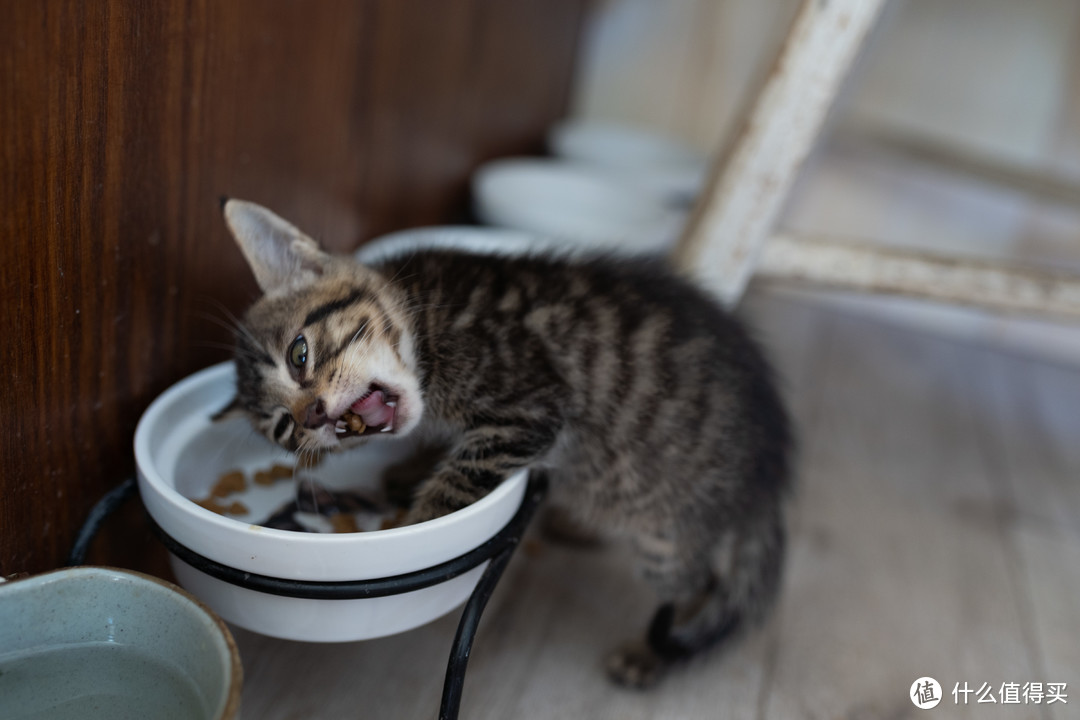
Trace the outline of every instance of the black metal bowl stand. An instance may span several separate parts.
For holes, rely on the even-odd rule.
[[[250,590],[287,597],[324,600],[338,600],[382,597],[419,590],[454,578],[490,560],[465,605],[451,648],[444,682],[439,715],[439,720],[457,720],[459,711],[468,659],[481,615],[537,508],[547,492],[547,478],[543,471],[531,470],[524,498],[515,515],[495,536],[470,552],[431,568],[392,577],[358,581],[322,582],[283,579],[254,574],[223,565],[194,552],[171,537],[147,514],[147,519],[154,532],[168,550],[185,563],[212,577]],[[135,478],[129,478],[99,501],[82,527],[68,559],[68,565],[82,565],[90,543],[106,517],[136,491]]]

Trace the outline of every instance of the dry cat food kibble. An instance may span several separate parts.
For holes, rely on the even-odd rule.
[[[212,496],[199,500],[192,501],[204,508],[221,515],[243,515],[248,513],[248,507],[239,501],[234,501],[226,505],[222,504],[218,498]]]
[[[334,533],[351,533],[361,531],[354,516],[347,513],[336,513],[328,517]]]
[[[405,512],[388,505],[373,493],[367,493],[361,490],[331,490],[312,478],[304,476],[299,478],[294,499],[282,506],[261,524],[269,528],[301,532],[332,533],[347,533],[373,531],[397,527],[403,519]]]
[[[243,472],[238,470],[234,470],[221,475],[210,491],[210,497],[221,498],[234,493],[246,490],[246,480]]]
[[[227,504],[223,502],[224,497],[243,492],[247,489],[247,482],[244,473],[240,470],[232,470],[221,475],[211,488],[207,497],[192,501],[206,509],[221,515],[245,515],[250,511],[244,503],[235,500]],[[288,467],[277,465],[268,472],[272,479],[282,476],[282,471],[288,471],[286,477],[291,477],[292,471]],[[255,481],[260,484],[264,484],[257,473]]]
[[[342,416],[342,418],[347,424],[350,430],[357,433],[362,433],[366,430],[366,426],[361,416],[354,413],[350,410],[346,410]]]
[[[284,465],[276,464],[268,470],[260,470],[255,473],[253,479],[256,484],[263,486],[273,485],[276,481],[293,477],[293,468]]]
[[[221,515],[247,515],[248,509],[243,503],[236,501],[226,504],[221,500],[225,497],[245,490],[247,486],[246,479],[243,472],[239,470],[232,470],[221,475],[211,488],[207,497],[192,501],[206,509]]]
[[[407,510],[390,505],[375,494],[349,490],[340,491],[328,489],[310,477],[297,477],[294,498],[274,512],[271,516],[260,524],[266,527],[301,532],[336,533],[350,533],[390,529],[402,526]],[[231,502],[225,502],[228,496],[249,491],[246,475],[240,470],[231,470],[219,476],[206,497],[192,500],[198,505],[217,514],[237,516],[246,515],[250,512],[248,505],[234,498]],[[254,486],[267,487],[294,477],[294,469],[288,466],[277,464],[269,468],[255,471],[252,477]],[[352,428],[357,421],[364,427],[358,415],[345,418]]]

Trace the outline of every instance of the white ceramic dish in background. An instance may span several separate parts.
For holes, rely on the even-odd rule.
[[[708,169],[708,157],[675,138],[643,129],[614,124],[568,120],[554,125],[548,133],[548,147],[554,156],[578,163],[609,169],[628,181],[651,188],[670,198],[683,202],[689,202],[699,193],[704,184]]]
[[[547,137],[551,151],[561,157],[614,167],[681,166],[703,169],[707,164],[707,160],[703,154],[678,139],[656,132],[620,124],[570,120],[566,120],[553,125]]]
[[[48,718],[56,720],[230,720],[238,717],[242,680],[239,653],[225,624],[197,600],[170,583],[130,571],[99,567],[74,567],[0,584],[0,716],[8,720]]]
[[[187,499],[204,497],[221,474],[234,468],[249,472],[292,460],[285,452],[253,431],[243,418],[214,424],[209,417],[226,404],[234,392],[235,369],[231,362],[204,369],[173,386],[154,401],[141,418],[134,437],[140,495],[151,517],[174,539],[196,553],[233,568],[275,578],[317,581],[363,580],[390,577],[431,567],[462,555],[494,536],[513,516],[523,499],[528,472],[515,474],[486,497],[459,512],[418,525],[367,533],[319,534],[275,530],[220,516]],[[347,641],[378,637],[408,630],[440,617],[467,599],[486,564],[446,582],[414,592],[378,598],[351,600],[315,600],[281,597],[248,590],[211,577],[172,556],[172,567],[181,584],[229,621],[259,633],[289,639],[326,642]],[[362,448],[330,456],[319,468],[307,472],[331,488],[355,485],[359,481],[376,482],[383,467],[408,455],[412,448],[407,440],[377,440]]]
[[[556,238],[587,251],[604,251],[627,254],[666,253],[674,244],[687,218],[687,210],[668,201],[659,193],[622,180],[611,172],[582,165],[551,160],[518,158],[493,161],[481,167],[472,178],[473,199],[477,216],[486,224],[527,232],[538,236]]]
[[[495,255],[518,256],[547,251],[572,252],[578,249],[563,241],[519,231],[497,228],[473,226],[433,226],[399,231],[379,237],[361,246],[354,254],[355,259],[360,263],[371,264],[422,250],[433,249],[447,249],[460,250],[481,255]]]

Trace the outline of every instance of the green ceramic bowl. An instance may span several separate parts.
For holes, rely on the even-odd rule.
[[[101,567],[74,567],[0,584],[0,718],[7,720],[97,720],[236,720],[239,711],[242,674],[238,651],[225,624],[198,600],[174,585],[140,573]]]

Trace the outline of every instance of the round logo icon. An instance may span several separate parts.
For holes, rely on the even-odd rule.
[[[915,706],[921,709],[930,709],[936,707],[940,702],[942,698],[942,689],[940,684],[932,677],[921,677],[914,682],[911,686],[909,696]]]

